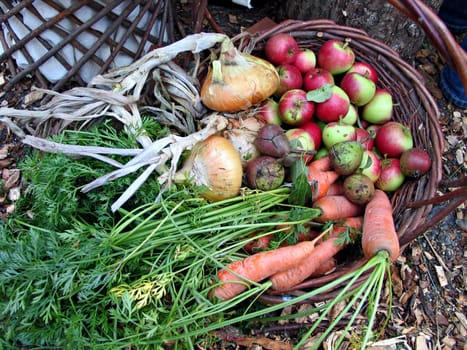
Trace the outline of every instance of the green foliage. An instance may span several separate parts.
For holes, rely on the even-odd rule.
[[[243,320],[241,311],[249,306],[238,307],[254,294],[264,290],[266,286],[254,286],[236,299],[214,304],[207,296],[217,269],[232,260],[243,256],[242,248],[255,230],[273,230],[278,223],[274,218],[287,216],[292,207],[279,205],[287,200],[289,190],[284,188],[273,191],[247,194],[243,197],[210,204],[192,194],[189,189],[173,189],[163,194],[158,202],[152,201],[131,211],[121,211],[122,219],[112,225],[97,225],[76,217],[69,221],[65,229],[57,230],[33,225],[18,218],[2,224],[0,235],[0,319],[1,347],[10,348],[17,346],[106,349],[136,345],[141,348],[156,348],[171,342],[181,349],[194,347],[201,341],[206,341],[208,330],[219,328],[232,317],[240,317],[236,322]],[[317,216],[316,210],[308,209],[297,216],[301,220],[284,224],[302,224]]]
[[[108,183],[102,187],[85,194],[80,191],[83,186],[101,176],[115,169],[110,165],[89,157],[74,158],[61,154],[42,153],[34,149],[19,164],[26,186],[26,191],[18,203],[17,213],[34,226],[56,230],[65,230],[71,221],[80,220],[100,226],[112,225],[115,217],[110,210],[110,206],[118,197],[134,180],[141,172],[137,172]],[[53,138],[54,141],[76,145],[90,145],[119,148],[132,148],[139,147],[136,141],[136,135],[128,134],[123,130],[117,131],[116,127],[109,120],[86,130],[67,130]],[[155,176],[148,179],[135,196],[127,203],[126,208],[132,208],[153,201],[161,190]],[[168,132],[150,119],[144,119],[143,128],[147,134],[150,129],[152,137],[160,137]],[[123,163],[130,159],[117,156],[113,159]]]

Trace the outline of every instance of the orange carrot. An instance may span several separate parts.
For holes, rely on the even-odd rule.
[[[332,196],[326,196],[319,199],[314,202],[312,206],[321,210],[321,213],[319,217],[314,220],[321,223],[329,221],[343,219],[349,217],[357,216],[363,214],[364,210],[364,206],[354,203],[349,200],[343,195],[334,195]]]
[[[383,250],[388,251],[391,261],[395,261],[399,255],[400,247],[392,213],[392,205],[387,195],[384,191],[377,189],[374,196],[366,205],[364,216],[364,220],[362,232],[362,246],[365,257],[370,258],[376,255],[379,251]]]
[[[331,162],[329,157],[324,157],[319,159],[312,162],[308,167],[308,180],[311,184],[312,188],[312,196],[313,200],[319,199],[326,195],[329,189],[330,185],[336,181],[340,177],[337,173],[331,169]]]
[[[300,263],[289,269],[275,274],[270,277],[273,289],[280,291],[284,291],[289,290],[314,274],[326,262],[334,257],[339,251],[343,249],[346,243],[341,244],[337,241],[340,234],[344,232],[348,229],[361,229],[363,220],[362,217],[355,217],[353,218],[348,218],[342,225],[334,226],[330,237],[321,243],[303,260]]]
[[[244,248],[247,252],[252,253],[253,253],[269,248],[271,241],[274,237],[274,234],[267,234],[269,235],[261,236],[259,237],[252,241],[251,241],[244,246]]]
[[[343,195],[344,193],[344,189],[343,182],[341,181],[336,181],[330,185],[328,190],[326,194],[326,196],[335,195]]]
[[[276,273],[289,269],[296,265],[312,252],[318,239],[311,241],[306,241],[298,243],[296,245],[281,247],[274,250],[259,252],[242,260],[235,261],[227,265],[227,269],[218,270],[218,279],[222,284],[216,287],[211,291],[210,296],[226,300],[230,299],[247,289],[250,281],[259,282],[271,276]]]
[[[328,156],[315,160],[313,160],[308,167],[309,170],[313,170],[317,172],[323,172],[332,170],[332,165],[331,160],[329,156]]]
[[[309,277],[312,278],[322,276],[327,273],[334,269],[336,266],[336,259],[333,257],[323,262]]]

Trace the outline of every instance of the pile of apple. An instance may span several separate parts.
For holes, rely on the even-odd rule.
[[[262,105],[258,116],[268,123],[279,127],[287,137],[293,150],[302,151],[307,155],[307,162],[326,156],[332,156],[340,142],[358,142],[361,146],[361,155],[356,155],[357,160],[353,159],[353,170],[341,174],[348,177],[354,173],[362,174],[368,177],[376,188],[390,192],[397,190],[404,183],[406,176],[417,177],[426,173],[431,165],[431,159],[425,150],[414,148],[413,135],[408,127],[392,119],[394,103],[391,92],[378,85],[378,73],[371,64],[356,60],[355,54],[348,43],[333,39],[325,41],[316,51],[300,48],[295,38],[282,32],[269,38],[264,49],[265,58],[276,66],[280,79],[280,85],[276,93]]]

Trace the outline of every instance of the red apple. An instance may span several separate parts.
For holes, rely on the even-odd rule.
[[[403,152],[409,149],[413,148],[413,138],[410,129],[404,125],[398,122],[393,121],[385,124],[380,127],[376,135],[374,143],[375,146],[381,154],[387,157],[392,157],[396,158],[400,157]]]
[[[355,62],[353,66],[351,67],[347,73],[354,72],[358,73],[368,78],[374,82],[375,83],[377,83],[378,78],[378,74],[374,67],[371,65],[365,62],[359,61],[360,62]]]
[[[285,165],[289,165],[299,157],[303,156],[303,160],[307,163],[311,162],[313,160],[314,154],[317,148],[311,136],[308,132],[304,130],[300,127],[301,128],[296,128],[290,129],[285,132],[290,143],[290,147],[294,152],[290,153],[288,159],[285,160]],[[313,153],[306,153],[311,152]]]
[[[366,150],[372,150],[374,142],[374,136],[371,135],[367,130],[362,128],[356,127],[355,130],[356,136],[356,140],[362,143],[363,148]]]
[[[298,89],[294,89],[288,91],[283,94],[279,101],[279,115],[282,121],[287,124],[291,126],[299,126],[311,120],[313,116],[315,108],[315,104],[312,102],[307,100],[306,93],[304,90]]]
[[[279,116],[278,102],[270,98],[269,98],[261,105],[260,110],[257,115],[257,117],[263,121],[268,124],[272,124],[281,125],[282,121]]]
[[[346,115],[349,109],[350,103],[349,97],[347,95],[339,86],[333,85],[331,91],[331,97],[324,102],[316,103],[315,114],[316,118],[322,121],[327,122],[333,122],[337,121]]]
[[[290,64],[294,62],[297,54],[300,50],[295,38],[288,34],[284,33],[280,33],[270,37],[267,41],[264,49],[266,57],[271,63],[275,65],[286,64]]]
[[[297,156],[298,155],[303,152],[304,153],[317,150],[317,148],[311,136],[308,132],[301,128],[293,128],[286,131],[286,134],[289,140],[292,150],[298,152]],[[310,155],[305,154],[304,157],[305,162],[308,162],[312,160],[314,154]]]
[[[357,106],[362,106],[366,104],[374,97],[376,90],[376,86],[374,82],[368,78],[358,73],[354,72],[352,73],[346,73],[342,79],[340,83],[340,87],[346,92],[349,97],[350,101]]]
[[[322,138],[322,131],[318,124],[312,121],[305,123],[300,127],[300,128],[308,132],[314,141],[315,149],[317,149],[321,146]]]
[[[316,57],[315,52],[309,49],[301,49],[297,54],[295,60],[293,64],[299,69],[301,73],[305,73],[316,66]]]
[[[367,121],[373,124],[383,124],[391,120],[392,116],[393,108],[393,101],[391,93],[385,89],[377,88],[373,98],[366,104],[363,107],[361,114],[362,118]]]
[[[364,174],[370,178],[373,183],[377,181],[381,173],[381,161],[379,157],[375,153],[370,150],[364,150],[361,163],[357,171],[358,172]]]
[[[335,81],[333,75],[328,71],[324,69],[320,68],[312,68],[305,73],[303,77],[303,89],[306,91],[311,91],[317,89],[326,84],[334,85]]]
[[[320,46],[317,56],[318,67],[319,66],[329,71],[334,75],[343,73],[347,71],[351,68],[355,61],[355,55],[353,51],[348,44],[336,39],[329,39]]]
[[[428,172],[431,166],[431,159],[427,151],[419,148],[411,148],[411,149],[404,151],[400,157],[400,164],[401,170],[405,176],[417,178],[423,175]]]
[[[355,130],[354,126],[338,122],[330,122],[324,126],[322,133],[322,141],[328,150],[330,148],[336,143],[346,141],[354,141],[356,137]]]
[[[302,75],[298,68],[291,64],[283,64],[276,67],[279,75],[279,86],[276,92],[275,91],[275,96],[280,97],[288,90],[296,89],[300,89],[303,84],[303,80]]]
[[[375,138],[378,131],[381,127],[383,125],[377,124],[371,124],[366,127],[366,130],[369,132],[373,139]],[[363,127],[363,122],[362,125]]]
[[[345,116],[341,118],[341,121],[346,124],[353,125],[356,123],[359,118],[358,117],[358,111],[354,104],[350,104],[349,107],[349,109],[346,115]]]
[[[387,192],[392,192],[397,190],[404,183],[405,177],[401,170],[400,166],[400,162],[398,158],[386,158],[381,161],[381,173],[378,179],[375,183],[375,186],[380,189]]]

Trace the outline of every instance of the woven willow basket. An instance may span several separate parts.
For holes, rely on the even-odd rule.
[[[323,42],[330,39],[338,39],[347,42],[356,54],[356,60],[366,62],[372,65],[379,72],[379,80],[378,85],[392,92],[395,104],[393,119],[400,122],[409,127],[414,137],[415,146],[427,150],[433,161],[431,169],[427,174],[416,180],[407,180],[399,190],[391,195],[391,199],[394,209],[393,213],[401,246],[406,245],[424,231],[420,231],[421,227],[425,229],[432,207],[428,205],[413,207],[412,202],[429,201],[435,196],[442,177],[442,157],[444,138],[438,121],[439,113],[437,105],[425,87],[423,80],[419,74],[392,49],[381,42],[371,38],[363,31],[352,27],[340,26],[329,20],[315,20],[311,21],[286,21],[255,35],[245,32],[233,39],[246,51],[261,56],[266,40],[273,35],[280,33],[286,33],[292,35],[296,40],[301,48],[310,48],[316,52]],[[367,261],[362,257],[356,260],[354,256],[350,261],[343,261],[334,272],[326,276],[308,280],[295,287],[291,292],[304,289],[318,287],[343,275],[361,266]],[[263,297],[264,301],[273,303],[284,301],[280,295],[268,295]],[[331,299],[336,291],[320,295],[312,301]]]

